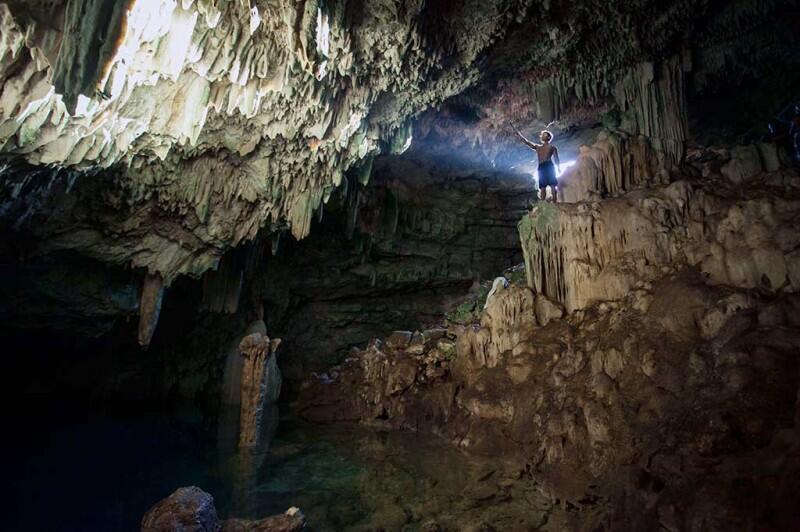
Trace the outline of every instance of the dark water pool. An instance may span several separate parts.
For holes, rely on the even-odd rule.
[[[312,530],[418,530],[431,520],[460,530],[487,523],[513,530],[529,529],[544,522],[547,506],[540,495],[504,465],[468,457],[435,438],[406,433],[376,431],[350,425],[313,425],[275,411],[265,426],[260,448],[242,453],[236,448],[236,412],[209,424],[193,411],[151,414],[114,412],[88,414],[65,408],[31,416],[18,416],[9,424],[13,429],[4,440],[8,459],[4,499],[11,513],[3,528],[7,530],[110,531],[137,530],[142,515],[151,505],[180,486],[197,485],[213,495],[221,517],[264,517],[297,505],[305,512]]]

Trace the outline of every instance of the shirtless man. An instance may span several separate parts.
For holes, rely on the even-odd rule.
[[[550,131],[544,130],[540,132],[540,139],[543,144],[536,144],[527,139],[518,129],[515,133],[522,139],[523,143],[536,152],[538,159],[538,168],[540,196],[542,200],[546,200],[546,187],[550,186],[552,190],[553,201],[557,203],[557,188],[558,184],[556,174],[556,166],[560,174],[560,163],[557,148],[551,144],[553,136]],[[552,161],[555,161],[555,167]]]

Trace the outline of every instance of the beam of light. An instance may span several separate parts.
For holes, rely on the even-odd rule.
[[[560,170],[558,167],[556,173],[557,177],[561,177],[567,170],[569,168],[575,165],[576,164],[576,160],[569,160],[571,161],[562,162],[560,165]]]
[[[324,12],[322,8],[318,8],[317,12],[316,35],[316,45],[318,54],[323,58],[317,68],[316,76],[319,81],[326,76],[328,60],[330,49],[330,33],[329,16],[327,12]]]
[[[97,103],[91,99],[81,94],[78,96],[75,114],[77,117],[92,115],[97,108]]]
[[[250,28],[249,28],[251,37],[255,33],[261,22],[261,18],[257,6],[253,5],[250,11]]]
[[[110,74],[112,81],[109,94],[111,100],[116,99],[121,93],[128,77],[132,75],[141,79],[131,80],[134,84],[144,80],[145,73],[130,72],[139,65],[134,65],[136,55],[143,43],[152,41],[167,34],[171,26],[173,13],[178,3],[174,0],[135,0],[127,15],[125,31],[122,44],[111,62],[112,66],[105,78],[100,81],[98,87],[105,87]],[[179,49],[183,47],[182,38],[175,43]]]

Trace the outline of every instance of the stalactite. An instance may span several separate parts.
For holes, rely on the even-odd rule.
[[[200,310],[214,312],[223,312],[231,314],[237,313],[244,277],[244,263],[242,253],[231,252],[222,258],[217,269],[207,271],[203,276],[203,295]]]
[[[688,67],[682,57],[675,57],[661,64],[642,63],[633,68],[617,83],[615,91],[618,105],[624,117],[617,130],[600,132],[594,145],[582,147],[575,165],[566,171],[559,181],[563,201],[576,202],[618,195],[639,188],[668,183],[671,172],[677,169],[684,159],[688,126],[685,91],[685,71]]]
[[[281,232],[274,232],[270,238],[271,242],[271,246],[270,247],[272,256],[274,256],[278,253],[281,236]]]
[[[157,325],[160,313],[164,290],[164,280],[160,275],[148,273],[145,277],[143,282],[140,300],[138,336],[138,344],[145,349],[149,346]]]
[[[113,59],[124,39],[127,25],[127,14],[133,4],[133,0],[118,1],[114,0],[95,0],[81,1],[73,0],[68,2],[64,35],[53,71],[53,83],[56,91],[64,96],[64,102],[70,112],[74,114],[79,95],[93,99],[101,81],[107,77]]]
[[[686,101],[686,87],[685,74],[691,67],[688,59],[682,56],[677,56],[658,64],[648,62],[642,63],[627,73],[617,85],[615,91],[617,102],[624,114],[630,115],[629,123],[624,125],[631,128],[632,133],[644,135],[650,142],[654,149],[662,155],[660,165],[666,172],[675,168],[683,161],[685,153],[685,143],[688,133],[688,123]]]

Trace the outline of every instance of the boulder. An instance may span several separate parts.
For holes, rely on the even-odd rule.
[[[726,178],[735,183],[739,184],[753,177],[762,171],[761,159],[758,148],[754,145],[749,145],[745,146],[738,146],[731,151],[731,160],[721,167],[721,172]]]
[[[172,532],[176,531],[189,532],[219,532],[221,528],[214,504],[213,497],[196,486],[180,487],[166,498],[155,504],[144,516],[141,523],[141,532]]]
[[[541,294],[536,295],[534,305],[536,318],[540,326],[546,326],[550,321],[560,319],[564,316],[564,309],[557,303]]]
[[[305,517],[298,508],[292,507],[284,513],[258,520],[231,519],[220,522],[215,508],[213,498],[210,494],[195,486],[179,488],[169,496],[155,504],[144,516],[141,523],[141,532],[295,532],[305,529]]]
[[[413,333],[410,331],[393,331],[387,338],[385,343],[387,348],[395,350],[401,350],[406,348],[409,344],[411,342]]]

